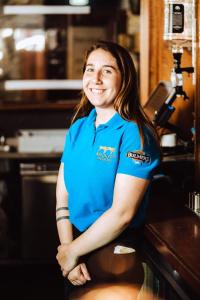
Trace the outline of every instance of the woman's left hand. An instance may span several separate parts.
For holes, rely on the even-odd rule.
[[[63,244],[58,247],[58,252],[56,258],[61,268],[63,275],[64,276],[66,277],[72,269],[76,266],[78,261],[78,257],[75,255],[74,254],[71,249],[70,244]]]

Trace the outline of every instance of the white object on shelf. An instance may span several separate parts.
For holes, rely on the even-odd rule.
[[[40,14],[54,14],[52,15],[59,14],[88,14],[92,11],[91,10],[90,6],[79,6],[59,5],[11,5],[7,5],[3,6],[3,14],[6,15],[18,15],[23,14],[27,15]]]
[[[63,151],[65,140],[65,138],[67,131],[66,129],[50,129],[46,130],[34,129],[29,129],[25,130],[21,130],[20,129],[17,143],[18,147],[18,152],[23,153],[56,153],[56,152],[60,153]]]
[[[56,90],[73,90],[82,89],[82,80],[8,80],[4,82],[4,89],[7,90]]]
[[[72,5],[78,6],[81,5],[88,5],[89,4],[89,0],[69,0],[69,4]]]
[[[175,147],[177,143],[177,138],[176,133],[171,133],[169,134],[164,134],[161,138],[161,146],[164,147]]]

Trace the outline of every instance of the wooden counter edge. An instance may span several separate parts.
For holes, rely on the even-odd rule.
[[[200,278],[194,274],[194,270],[184,262],[184,258],[183,260],[173,249],[171,249],[170,245],[167,240],[165,240],[160,236],[158,231],[154,228],[153,224],[149,223],[148,222],[145,226],[144,231],[144,236],[147,240],[153,247],[158,253],[165,264],[168,264],[172,269],[176,275],[176,278],[178,274],[178,276],[182,282],[186,284],[189,288],[193,292],[200,297],[200,292],[199,288],[200,284]]]

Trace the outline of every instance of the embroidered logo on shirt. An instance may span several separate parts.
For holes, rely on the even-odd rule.
[[[106,161],[111,161],[111,160],[114,156],[115,148],[107,146],[99,146],[99,148],[96,154],[97,155],[97,159],[99,160]]]
[[[127,157],[133,160],[134,162],[139,164],[144,163],[150,163],[151,159],[149,155],[145,154],[146,153],[140,150],[135,150],[137,151],[130,151],[126,153],[126,157]]]

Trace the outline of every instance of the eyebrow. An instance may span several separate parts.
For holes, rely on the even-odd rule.
[[[111,65],[103,65],[103,68],[108,67],[114,69],[116,71],[119,69]],[[90,63],[91,64],[86,64],[86,67],[90,66],[94,66],[94,64]]]

